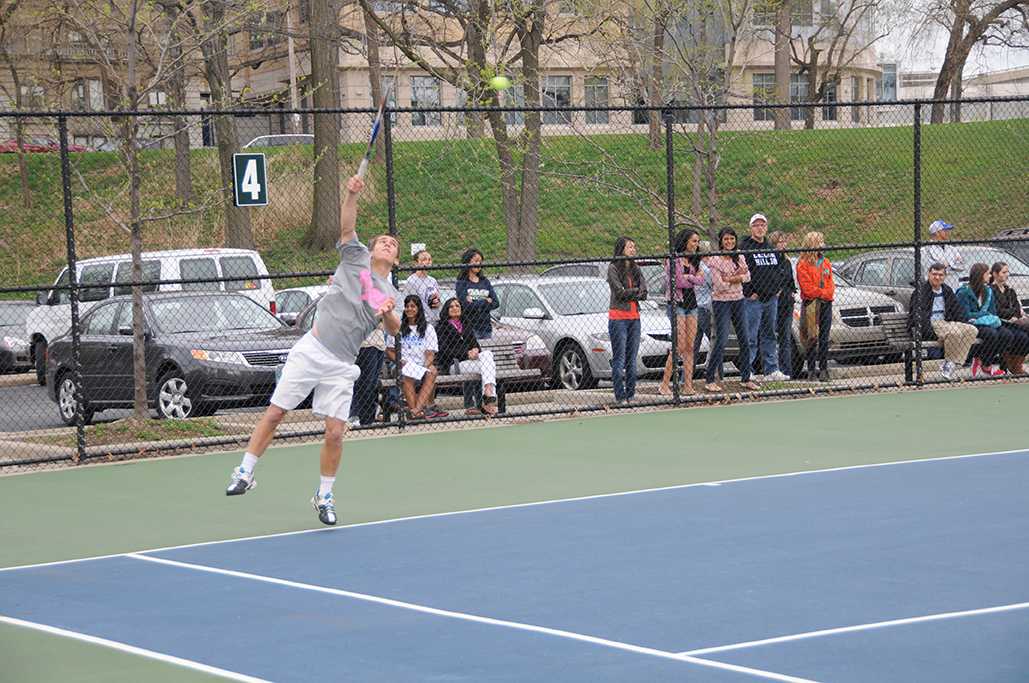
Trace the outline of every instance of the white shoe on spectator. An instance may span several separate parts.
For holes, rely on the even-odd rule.
[[[955,365],[952,361],[944,360],[941,366],[941,373],[944,378],[951,381],[954,377],[955,369]]]
[[[359,417],[355,415],[356,416],[349,417],[347,421],[350,428],[360,427],[361,423]]]
[[[767,375],[764,379],[768,381],[785,381],[790,379],[788,375],[779,370],[777,370]]]
[[[757,382],[760,381],[765,381],[766,377],[762,374],[752,374],[751,377],[752,380]]]

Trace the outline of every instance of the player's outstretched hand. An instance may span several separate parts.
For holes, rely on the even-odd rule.
[[[388,297],[383,301],[376,310],[376,316],[382,316],[393,311],[395,305],[395,301],[392,297]]]
[[[346,186],[348,191],[351,193],[356,194],[360,193],[365,187],[364,181],[359,176],[355,175],[348,179]]]

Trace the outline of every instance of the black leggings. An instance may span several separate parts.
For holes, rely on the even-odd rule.
[[[820,305],[818,315],[819,332],[817,341],[813,348],[807,350],[807,364],[810,371],[815,372],[816,364],[820,370],[827,371],[828,367],[828,354],[829,340],[832,322],[832,301],[810,300],[803,303],[804,310],[811,305]]]

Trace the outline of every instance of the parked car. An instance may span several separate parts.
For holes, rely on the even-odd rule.
[[[889,296],[902,304],[904,310],[908,310],[914,287],[914,251],[912,247],[863,253],[849,258],[838,269],[858,286]],[[977,262],[991,264],[1000,260],[1008,263],[1010,275],[1009,285],[1019,294],[1024,312],[1029,313],[1029,266],[1009,251],[987,246],[960,245],[955,247],[961,254],[967,267]],[[923,259],[923,273],[927,271],[930,264]],[[962,279],[967,281],[967,270]]]
[[[259,276],[269,274],[260,254],[253,250],[230,249],[194,249],[142,253],[143,281],[239,277],[233,281],[159,285],[159,291],[219,291],[240,292],[275,314],[275,293],[271,280]],[[46,350],[50,341],[66,333],[71,325],[70,292],[65,289],[53,289],[38,293],[36,307],[30,314],[26,324],[26,333],[31,346],[30,353],[39,384],[46,382]],[[78,261],[76,269],[80,290],[80,316],[98,303],[114,296],[131,293],[131,288],[124,283],[131,282],[131,255],[123,254]],[[67,286],[69,282],[68,268],[63,268],[54,283],[55,287]],[[158,291],[157,285],[143,287],[146,292]]]
[[[994,239],[1015,239],[1020,240],[1015,242],[1008,242],[997,245],[1002,249],[1014,255],[1022,262],[1029,264],[1029,227],[1004,229],[993,236]]]
[[[22,144],[22,150],[27,153],[51,153],[60,151],[60,145],[59,141],[53,138],[41,136],[23,137]],[[16,139],[9,139],[0,144],[0,153],[17,153],[18,149],[18,144]],[[68,152],[84,152],[89,151],[87,147],[68,142]]]
[[[149,404],[161,418],[181,419],[212,414],[219,408],[266,404],[275,388],[277,368],[285,363],[288,352],[299,337],[266,309],[240,293],[146,293],[143,298],[146,371],[145,380]],[[96,412],[112,408],[130,408],[133,404],[132,296],[114,296],[97,305],[83,317],[80,336],[81,393],[85,420],[89,422]],[[57,403],[60,417],[67,424],[74,424],[76,386],[73,371],[70,334],[50,343],[47,370],[48,395]]]
[[[328,288],[327,284],[314,286],[288,288],[277,291],[275,296],[276,304],[276,314],[279,319],[290,325],[294,325],[299,315],[309,304],[322,296]]]
[[[0,374],[15,371],[23,371],[31,368],[30,347],[25,331],[25,324],[29,313],[34,309],[34,303],[30,301],[0,301]]]
[[[610,379],[612,353],[608,329],[609,290],[606,282],[593,277],[532,277],[528,278],[499,278],[492,282],[500,300],[500,308],[494,313],[502,323],[514,326],[539,336],[553,358],[552,387],[575,390],[594,387],[599,379]],[[636,361],[638,376],[661,375],[670,347],[670,327],[667,316],[652,302],[642,302],[641,307],[641,342]]]
[[[243,146],[244,149],[256,147],[269,147],[299,145],[314,145],[314,136],[310,134],[276,134],[274,135],[265,135],[254,138]]]

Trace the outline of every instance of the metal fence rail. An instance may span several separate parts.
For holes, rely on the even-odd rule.
[[[965,122],[926,126],[929,101],[660,108],[390,109],[380,149],[359,201],[358,231],[363,240],[388,232],[403,244],[393,281],[406,293],[417,292],[410,329],[403,341],[372,333],[355,361],[362,370],[349,415],[355,431],[448,429],[459,423],[923,387],[1018,380],[1029,339],[1016,314],[1029,315],[1029,199],[1024,190],[1029,98],[963,100]],[[237,120],[238,150],[267,111],[223,112],[0,112],[0,126],[13,134],[16,117],[32,148],[0,155],[0,203],[7,207],[0,266],[0,469],[8,471],[174,451],[236,447],[245,442],[269,399],[286,354],[314,325],[318,299],[337,264],[338,194],[331,164],[308,145],[250,147],[265,156],[267,205],[238,209],[208,122],[220,114]],[[372,110],[303,110],[304,117],[334,117],[342,134],[333,161],[345,180],[364,153]],[[929,271],[941,259],[951,289],[968,288],[943,311],[951,320],[963,305],[957,334],[932,323],[908,325],[912,306],[934,317]],[[324,427],[306,401],[279,428],[278,439],[317,439]],[[637,250],[626,280],[614,247],[623,235]],[[833,272],[833,302],[807,303],[820,283]],[[186,127],[188,147],[175,150],[172,115]],[[398,369],[398,360],[431,369],[420,381]],[[980,315],[998,315],[1000,325],[959,326]],[[463,276],[474,253],[482,257],[480,279]],[[777,111],[787,111],[791,130],[773,130]],[[462,308],[459,327],[447,321],[454,298]],[[735,253],[719,237],[724,228],[735,230]],[[139,270],[132,269],[133,232],[142,256]],[[750,224],[752,214],[764,214],[768,232]],[[140,137],[125,145],[128,118]],[[984,268],[997,288],[978,286]],[[474,330],[475,344],[456,327]]]

